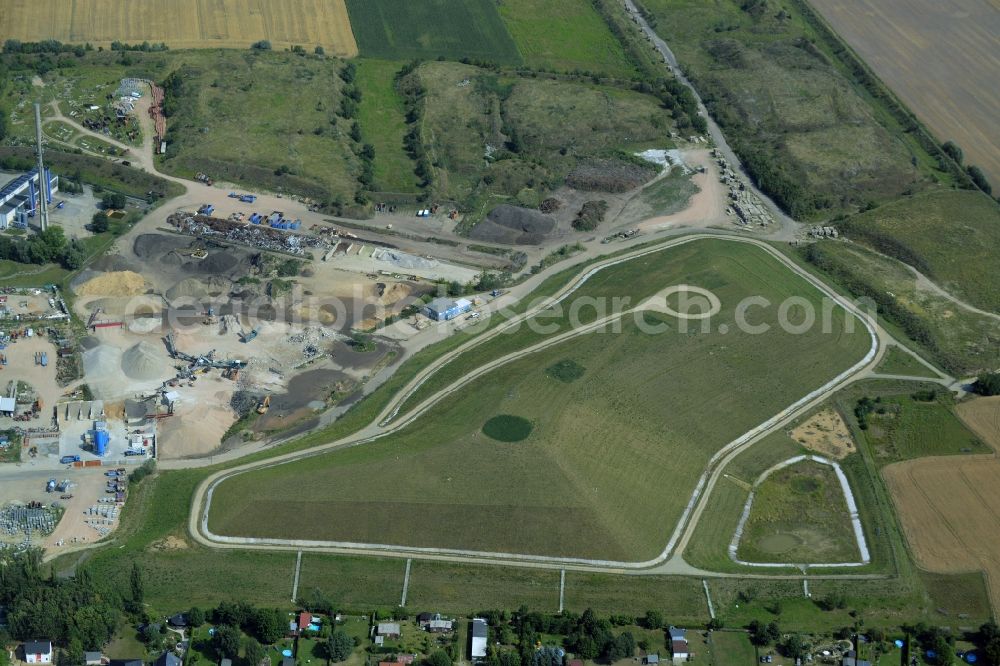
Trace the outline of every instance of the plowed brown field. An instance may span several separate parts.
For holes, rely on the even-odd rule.
[[[924,458],[890,465],[883,469],[883,474],[891,492],[908,541],[918,564],[929,571],[947,573],[985,570],[994,612],[1000,611],[1000,457],[979,455]],[[1000,441],[1000,398],[975,400],[958,407],[959,415],[984,440],[996,447]]]
[[[1000,134],[996,130],[1000,105],[1000,13],[996,0],[809,0],[813,5],[875,72],[930,129],[940,141],[953,140],[963,149],[966,163],[980,166],[996,189],[1000,183]]]
[[[259,40],[269,40],[275,49],[299,44],[310,51],[318,44],[332,55],[356,56],[357,49],[344,0],[153,0],[146,2],[127,2],[123,0],[92,0],[68,3],[63,0],[6,0],[0,4],[0,40],[13,39],[32,41],[51,39],[72,43],[89,43],[106,46],[115,40],[128,43],[165,42],[172,48],[245,47]]]

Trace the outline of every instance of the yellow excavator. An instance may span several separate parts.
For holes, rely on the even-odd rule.
[[[268,410],[270,405],[271,397],[270,395],[266,395],[258,404],[256,408],[256,412],[261,415],[265,414]]]

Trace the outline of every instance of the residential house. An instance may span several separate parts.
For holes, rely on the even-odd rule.
[[[33,641],[25,641],[23,645],[24,657],[24,661],[29,664],[52,664],[52,645],[51,641],[45,640],[35,640]]]
[[[377,635],[380,636],[391,639],[398,639],[401,635],[400,623],[390,622],[379,622],[377,629]]]
[[[488,625],[485,619],[481,618],[473,618],[471,625],[471,657],[474,663],[485,659],[488,638]]]
[[[672,657],[674,662],[685,661],[691,658],[688,642],[686,636],[686,629],[670,626],[668,630],[670,636]]]
[[[451,620],[433,619],[427,623],[426,630],[431,633],[444,633],[452,631],[453,623]]]
[[[423,612],[417,615],[416,619],[419,626],[424,627],[432,620],[435,619],[435,614],[427,612]]]
[[[183,662],[176,654],[172,652],[164,652],[153,662],[154,666],[182,666]]]
[[[224,658],[220,660],[220,662],[219,666],[232,666],[232,660],[229,658]]]
[[[145,666],[142,659],[111,659],[109,666]]]
[[[180,629],[186,628],[188,623],[186,613],[177,613],[167,619],[167,623],[170,627]]]
[[[85,651],[84,656],[86,666],[100,666],[103,662],[103,654],[99,651]]]

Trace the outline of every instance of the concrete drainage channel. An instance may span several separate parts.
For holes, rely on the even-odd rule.
[[[373,435],[334,442],[305,451],[289,454],[261,463],[251,463],[213,474],[200,485],[195,495],[189,525],[193,537],[202,544],[212,547],[262,549],[309,549],[318,551],[477,562],[489,561],[503,563],[588,570],[638,572],[666,563],[683,535],[693,528],[692,520],[699,503],[708,498],[705,492],[729,458],[811,406],[813,402],[850,381],[878,358],[880,337],[871,321],[852,304],[765,243],[756,240],[720,234],[695,234],[614,260],[590,269],[574,282],[555,302],[561,301],[577,290],[589,277],[609,266],[700,239],[721,239],[752,244],[761,248],[862,322],[871,337],[871,346],[862,359],[826,383],[722,448],[711,458],[666,546],[658,557],[642,562],[613,561],[443,548],[413,547],[403,545],[222,536],[212,533],[207,525],[214,488],[226,479],[248,470],[272,466],[338,449],[365,444],[389,435],[407,425],[453,389],[448,387],[426,401],[402,420]],[[394,416],[407,397],[427,378],[428,373],[414,386],[401,392],[393,411],[392,405],[365,430],[380,426]],[[844,495],[850,498],[853,516],[858,514],[848,487]],[[527,311],[518,320],[531,316],[535,311]],[[483,340],[478,338],[469,345],[474,346]],[[465,351],[470,347],[463,347],[455,352]],[[788,567],[793,565],[767,565]]]
[[[856,504],[848,479],[839,464],[822,456],[812,455],[801,455],[790,458],[767,469],[755,482],[747,500],[742,514],[728,549],[729,559],[740,565],[754,567],[783,568],[796,567],[804,570],[808,568],[855,567],[869,565],[871,560]],[[737,555],[738,547],[751,512],[756,490],[770,475],[782,469],[804,461],[810,461],[833,467],[846,501],[856,543],[861,558],[858,562],[800,563],[751,562],[739,559]]]

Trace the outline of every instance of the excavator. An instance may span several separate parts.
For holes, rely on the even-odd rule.
[[[256,408],[256,412],[261,415],[266,414],[268,410],[270,405],[271,397],[270,395],[266,395],[258,404]]]

